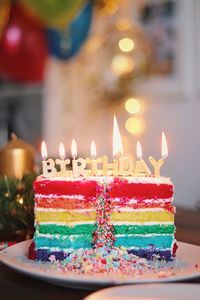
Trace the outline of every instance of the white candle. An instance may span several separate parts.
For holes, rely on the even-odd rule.
[[[119,160],[121,156],[122,158],[123,149],[121,137],[118,124],[117,121],[116,117],[114,114],[113,123],[113,159],[114,157],[113,166],[113,175],[115,176],[119,175]]]
[[[42,161],[43,159],[42,164],[42,172],[44,177],[52,177],[57,175],[57,171],[55,167],[55,163],[53,159],[48,159],[47,161],[47,156],[48,156],[47,152],[47,148],[45,142],[43,141],[41,145],[41,149]]]
[[[82,158],[80,158],[76,159],[77,155],[77,145],[75,139],[72,140],[71,149],[71,153],[73,158],[72,163],[72,173],[74,177],[77,177],[81,175],[84,176],[86,175],[86,170],[85,172],[86,164],[86,160]]]
[[[60,143],[59,147],[59,151],[60,159],[56,159],[56,165],[57,163],[60,167],[60,171],[59,174],[60,176],[64,176],[67,175],[66,166],[66,165],[70,164],[70,160],[68,159],[65,160],[65,149],[63,143]]]
[[[151,156],[149,157],[149,161],[153,167],[154,169],[154,176],[156,177],[160,177],[160,170],[163,165],[165,161],[165,159],[168,155],[168,150],[166,138],[164,132],[162,132],[162,136],[161,153],[161,159],[157,160],[153,157]]]
[[[133,175],[136,176],[150,176],[151,174],[151,172],[145,162],[142,158],[142,149],[141,145],[139,141],[138,140],[136,146],[137,158],[135,166]]]
[[[76,160],[77,154],[77,145],[75,139],[73,139],[71,145],[71,154],[73,159],[72,162],[72,173],[74,177],[77,177],[78,175],[78,169]]]
[[[98,164],[103,162],[101,157],[97,158],[96,159],[97,154],[96,150],[96,146],[93,140],[91,143],[91,159],[89,158],[86,159],[86,162],[91,164],[91,170],[89,170],[89,174],[93,176],[100,175],[98,171]]]

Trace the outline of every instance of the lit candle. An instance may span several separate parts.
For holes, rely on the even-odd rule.
[[[85,176],[86,174],[85,167],[86,169],[86,160],[85,160],[82,158],[80,158],[76,159],[77,155],[77,145],[75,139],[72,140],[71,149],[71,153],[73,158],[72,163],[72,172],[74,177],[80,176],[81,175]]]
[[[52,177],[57,175],[57,171],[55,167],[55,163],[53,159],[48,159],[47,161],[47,156],[48,156],[47,152],[47,148],[45,142],[43,141],[41,145],[41,151],[42,161],[43,159],[42,164],[42,169],[44,177]]]
[[[137,157],[137,161],[136,161],[133,175],[136,176],[150,176],[151,174],[151,172],[145,162],[142,158],[142,149],[141,145],[139,141],[137,141],[136,148]]]
[[[65,149],[63,143],[60,143],[59,147],[59,151],[60,159],[56,159],[56,165],[57,163],[60,167],[60,171],[59,175],[63,176],[65,175],[69,175],[69,171],[68,174],[66,170],[66,165],[70,164],[70,160],[68,159],[65,160]]]
[[[95,176],[96,175],[100,175],[98,171],[98,164],[101,163],[102,163],[102,158],[100,157],[96,159],[97,154],[96,151],[96,146],[93,140],[91,143],[91,160],[90,158],[86,158],[86,162],[90,164],[91,164],[91,170],[88,170],[89,175]]]
[[[114,114],[113,125],[113,159],[114,157],[113,166],[113,175],[117,176],[120,173],[118,172],[119,166],[119,160],[122,155],[123,151],[123,149],[121,137],[118,124],[117,121],[116,117]]]
[[[76,160],[77,154],[77,145],[75,139],[73,139],[71,145],[71,154],[73,159],[72,161],[72,165],[73,175],[74,177],[78,176],[78,168]]]
[[[154,176],[156,177],[160,177],[160,170],[164,163],[165,158],[167,158],[168,154],[168,150],[166,138],[164,132],[162,132],[162,137],[161,154],[161,159],[157,160],[151,156],[149,157],[149,161],[153,167],[154,169]]]
[[[97,154],[96,153],[96,146],[93,140],[91,143],[91,155],[92,159],[95,159]]]

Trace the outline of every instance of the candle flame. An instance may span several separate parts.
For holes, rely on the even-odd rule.
[[[75,139],[73,139],[71,145],[71,154],[74,159],[76,158],[77,154],[77,145]]]
[[[91,143],[91,156],[92,158],[96,158],[96,154],[97,156],[96,151],[96,146],[93,140]]]
[[[116,117],[114,114],[113,129],[113,157],[116,157],[123,153],[123,149],[121,137],[117,121]]]
[[[59,146],[59,154],[61,159],[65,159],[65,151],[64,144],[61,142]]]
[[[42,140],[41,149],[41,155],[43,160],[46,160],[48,155],[47,152],[47,147],[45,142],[43,141]]]
[[[142,149],[141,144],[138,140],[136,146],[136,150],[137,158],[140,160],[142,160]]]
[[[168,148],[165,134],[164,133],[163,131],[162,133],[162,148],[161,153],[162,159],[165,159],[168,155]]]

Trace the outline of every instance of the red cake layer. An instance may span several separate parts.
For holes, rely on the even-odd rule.
[[[141,183],[129,182],[126,180],[116,179],[110,184],[109,189],[109,193],[111,198],[115,198],[119,197],[123,199],[130,198],[128,199],[135,198],[139,200],[150,199],[165,199],[172,198],[173,194],[173,185],[163,183],[159,184],[155,183]],[[67,181],[59,180],[51,180],[38,178],[34,183],[34,190],[35,194],[47,195],[51,194],[59,196],[68,195],[80,195],[86,198],[91,198],[97,195],[99,185],[96,180],[77,180],[75,181],[71,180]]]
[[[97,186],[97,182],[96,181],[88,180],[75,180],[77,181],[69,180],[70,181],[64,180],[66,181],[60,180],[54,180],[42,179],[42,181],[40,177],[34,182],[34,190],[35,194],[50,195],[48,194],[61,195],[81,195],[89,197],[92,197],[96,195]]]
[[[68,210],[75,209],[95,209],[95,198],[91,199],[85,199],[81,200],[74,197],[75,198],[54,198],[48,199],[50,198],[43,198],[37,197],[36,196],[35,201],[36,208],[45,208],[66,209],[70,209]],[[128,207],[136,209],[141,208],[161,208],[165,209],[169,211],[173,211],[173,207],[171,204],[172,200],[163,200],[147,202],[144,200],[137,201],[137,203],[133,203],[129,199],[125,200],[121,200],[119,201],[115,199],[110,199],[112,203],[112,206],[116,208],[117,209],[121,207]]]
[[[110,191],[110,196],[113,198],[117,197],[128,198],[147,199],[163,199],[172,198],[173,194],[173,186],[172,184],[168,184],[140,183],[128,183],[128,182],[124,180],[119,182],[121,183],[113,185],[111,190]]]

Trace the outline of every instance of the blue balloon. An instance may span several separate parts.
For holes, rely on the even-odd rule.
[[[92,18],[93,8],[92,2],[90,1],[76,17],[68,27],[62,31],[60,31],[53,29],[47,29],[47,35],[48,47],[50,54],[60,59],[66,60],[76,55],[79,51],[82,45],[88,36]]]

